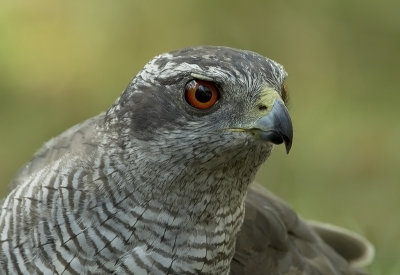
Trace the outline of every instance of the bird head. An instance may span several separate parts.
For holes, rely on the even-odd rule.
[[[291,120],[285,104],[287,95],[284,86],[284,81],[287,74],[282,66],[274,61],[253,52],[224,47],[205,46],[183,49],[160,55],[151,60],[132,81],[106,115],[113,118],[129,138],[147,146],[150,152],[156,147],[158,154],[180,151],[185,151],[193,160],[198,156],[203,158],[204,152],[209,152],[214,156],[225,151],[225,158],[240,151],[252,150],[266,157],[274,144],[284,143],[288,153],[291,148],[293,133]]]

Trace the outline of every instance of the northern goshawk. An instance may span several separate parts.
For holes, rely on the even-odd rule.
[[[284,274],[358,274],[357,264],[369,259],[372,249],[361,238],[333,228],[305,222],[284,203],[258,186],[249,187],[259,167],[268,157],[274,144],[284,143],[288,152],[292,143],[292,123],[285,105],[287,95],[284,85],[286,71],[278,63],[252,52],[223,47],[207,46],[183,49],[154,57],[134,78],[123,93],[107,111],[75,126],[45,144],[30,162],[23,167],[13,181],[13,189],[2,203],[0,217],[0,274]]]

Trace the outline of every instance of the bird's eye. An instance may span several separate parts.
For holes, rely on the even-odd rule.
[[[194,107],[200,109],[207,109],[211,107],[216,103],[219,98],[220,94],[218,89],[214,83],[209,81],[199,80],[192,80],[186,84],[185,91],[185,97],[187,102]]]

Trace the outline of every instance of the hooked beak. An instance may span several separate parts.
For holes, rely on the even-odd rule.
[[[287,109],[284,104],[281,100],[274,100],[272,108],[267,114],[256,121],[255,126],[252,130],[257,134],[260,139],[271,142],[275,144],[279,144],[284,143],[286,148],[286,152],[289,153],[292,144],[293,136],[293,129],[291,119]]]

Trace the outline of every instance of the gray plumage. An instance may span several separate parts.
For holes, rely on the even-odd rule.
[[[12,182],[13,189],[2,203],[0,217],[0,274],[105,274],[109,273],[124,274],[185,274],[202,273],[225,274],[231,272],[253,274],[255,268],[262,274],[329,274],[351,274],[356,271],[347,260],[332,249],[305,223],[298,219],[291,209],[272,196],[248,193],[256,198],[247,202],[248,212],[244,212],[247,189],[259,167],[268,157],[274,144],[284,143],[290,149],[292,134],[290,119],[281,99],[286,72],[280,64],[252,52],[220,47],[199,47],[184,49],[157,56],[144,67],[108,111],[73,127],[45,144],[30,162],[23,167]],[[185,86],[192,78],[214,82],[220,91],[220,99],[208,110],[197,110],[185,100]],[[254,239],[253,228],[259,228],[263,242]],[[259,227],[257,220],[249,219],[255,212],[263,219]],[[269,204],[270,214],[266,214],[259,206]],[[262,247],[262,255],[252,248],[255,244]],[[294,253],[299,247],[310,248],[313,252],[299,250]],[[245,225],[235,243],[244,219]],[[258,206],[250,203],[258,200]]]
[[[236,250],[231,266],[231,274],[250,274],[254,275],[271,274],[308,274],[312,275],[325,274],[366,274],[363,268],[370,263],[374,255],[374,248],[366,239],[350,231],[334,226],[313,221],[306,222],[301,218],[284,202],[259,185],[253,184],[249,188],[246,200],[246,212],[243,225],[237,237]]]

